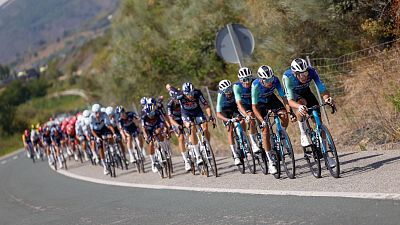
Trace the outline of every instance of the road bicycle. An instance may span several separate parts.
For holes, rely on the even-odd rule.
[[[241,116],[238,115],[233,122],[231,119],[226,125],[227,127],[228,125],[228,132],[230,128],[231,130],[231,123],[233,126],[233,133],[236,145],[236,151],[239,157],[241,163],[237,166],[240,173],[244,174],[246,169],[247,168],[251,174],[255,174],[256,170],[256,161],[247,135],[242,126],[240,122],[242,120]]]
[[[280,109],[275,109],[273,110],[268,110],[267,114],[264,118],[265,123],[266,122],[265,126],[269,128],[270,137],[270,142],[272,149],[272,155],[271,153],[272,160],[275,164],[277,171],[274,175],[275,178],[278,179],[281,177],[281,161],[285,171],[287,175],[290,179],[295,179],[295,169],[296,171],[294,153],[290,139],[286,131],[282,126],[280,120],[279,113],[278,113]],[[264,128],[261,125],[260,128]],[[271,122],[271,118],[273,119]]]
[[[303,148],[304,153],[304,157],[308,165],[313,176],[317,178],[321,178],[321,159],[324,159],[326,168],[327,168],[332,176],[339,179],[340,173],[340,164],[339,159],[335,145],[331,134],[326,126],[322,124],[318,111],[318,109],[326,105],[330,106],[332,109],[332,114],[336,112],[336,107],[333,106],[327,103],[323,103],[309,108],[309,114],[306,118],[307,124],[306,134],[310,139],[312,143],[311,145]],[[311,117],[315,122],[315,128],[313,129],[309,128],[311,127],[309,121]],[[330,166],[328,160],[332,160]]]

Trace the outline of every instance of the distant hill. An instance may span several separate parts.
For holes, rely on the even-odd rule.
[[[117,9],[120,0],[7,0],[0,0],[0,64],[4,64],[12,62],[28,54],[33,54],[38,50],[51,43],[59,42],[71,36],[75,33],[81,33],[87,31],[94,31],[109,25],[107,17]]]

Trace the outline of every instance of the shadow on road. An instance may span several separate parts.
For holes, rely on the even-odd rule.
[[[377,169],[385,165],[390,164],[397,162],[400,162],[400,156],[396,156],[398,157],[395,157],[372,163],[365,166],[359,167],[355,167],[345,170],[342,171],[341,176],[344,177],[348,177],[361,174],[364,173]]]

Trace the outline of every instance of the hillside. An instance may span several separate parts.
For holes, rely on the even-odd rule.
[[[77,33],[81,33],[87,31],[94,31],[109,25],[107,17],[115,11],[119,3],[119,0],[87,0],[83,1],[79,0],[42,0],[38,1],[26,0],[18,0],[4,1],[0,1],[0,62],[6,64],[24,57],[30,57],[37,54],[37,51],[44,48],[53,43],[57,43]]]

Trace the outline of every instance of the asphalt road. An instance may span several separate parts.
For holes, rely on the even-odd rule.
[[[16,224],[20,225],[29,224],[55,224],[60,225],[69,224],[400,224],[400,201],[390,200],[377,200],[346,198],[318,197],[272,196],[223,193],[214,193],[170,190],[157,190],[109,186],[77,180],[63,176],[51,170],[45,162],[33,165],[28,159],[20,154],[17,159],[13,157],[0,166],[0,225]]]

